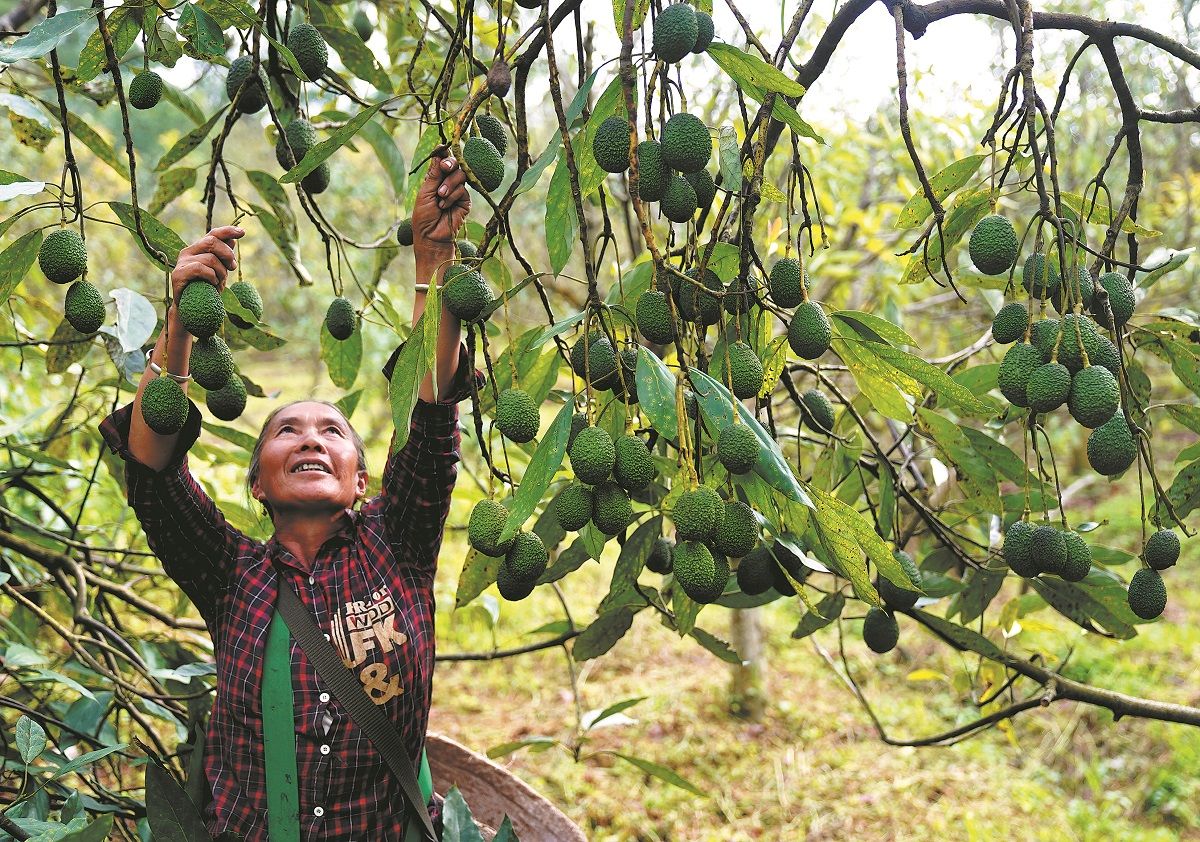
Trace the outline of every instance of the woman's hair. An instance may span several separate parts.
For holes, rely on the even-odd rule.
[[[282,405],[273,410],[264,421],[252,452],[246,482],[247,492],[252,495],[252,489],[259,475],[261,454],[267,432],[274,418],[282,411],[300,403],[318,403],[335,409],[345,419],[357,453],[358,462],[357,471],[366,471],[365,445],[360,435],[352,426],[339,406],[329,401],[314,399],[300,399]],[[261,501],[268,516],[274,519],[269,503]]]

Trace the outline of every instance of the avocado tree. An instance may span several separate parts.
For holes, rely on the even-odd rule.
[[[751,4],[680,3],[614,2],[612,17],[585,22],[580,0],[387,4],[194,0],[173,4],[24,2],[0,18],[0,103],[12,128],[13,170],[0,169],[0,399],[0,604],[4,605],[5,753],[5,793],[21,803],[0,813],[0,829],[19,839],[64,826],[78,838],[143,837],[191,763],[210,695],[201,621],[184,607],[125,516],[121,468],[94,435],[95,419],[131,398],[179,250],[199,227],[236,222],[266,234],[288,286],[324,289],[319,350],[348,414],[359,404],[368,331],[406,339],[390,373],[390,408],[399,447],[438,341],[436,318],[409,328],[394,301],[405,287],[389,276],[413,234],[407,211],[434,150],[451,148],[476,192],[472,221],[426,306],[461,318],[471,361],[488,375],[464,412],[466,464],[489,494],[472,509],[456,605],[469,605],[494,583],[505,601],[564,586],[589,560],[612,562],[611,586],[583,618],[566,611],[522,649],[440,655],[444,659],[509,657],[560,646],[577,662],[609,654],[643,611],[736,668],[745,654],[703,627],[707,604],[742,611],[786,598],[798,604],[797,640],[831,625],[883,656],[907,635],[925,634],[975,660],[977,718],[943,733],[901,739],[885,733],[846,663],[843,674],[888,744],[944,745],[1058,700],[1086,703],[1123,715],[1200,725],[1200,710],[1075,681],[1061,674],[1069,651],[1022,651],[1021,618],[1052,611],[1094,634],[1126,641],[1163,614],[1200,491],[1198,452],[1171,478],[1162,432],[1200,432],[1200,316],[1186,308],[1155,310],[1156,285],[1186,264],[1189,252],[1146,248],[1174,227],[1144,151],[1158,129],[1200,121],[1194,106],[1163,109],[1128,56],[1148,50],[1178,71],[1200,67],[1200,55],[1174,38],[1133,23],[1034,10],[1029,0],[845,0],[827,20],[801,2],[771,43],[760,38]],[[833,148],[801,114],[855,20],[885,14],[895,27],[896,121],[912,197],[882,215],[848,214],[857,197],[838,196]],[[304,341],[305,315],[257,277],[242,277],[220,296],[181,295],[209,416],[200,453],[243,467],[254,438],[234,423],[251,401],[270,397],[246,359]],[[972,154],[933,166],[943,147],[911,106],[910,42],[960,15],[987,18],[1008,62]],[[1107,478],[1139,501],[1140,554],[1104,546],[1070,485],[1085,473]],[[1064,154],[1063,114],[1072,112],[1081,67],[1101,75],[1114,117],[1100,158]],[[902,314],[918,290],[945,295],[935,327],[957,321],[963,343]],[[187,412],[177,385],[163,377],[152,425],[176,430]],[[882,241],[852,274],[827,255],[854,251],[862,218]],[[1035,44],[1048,32],[1070,51],[1048,86]],[[235,526],[262,535],[263,521],[223,500]],[[671,771],[638,759],[639,768],[686,787]],[[145,798],[131,761],[148,755]],[[686,77],[699,69],[710,85],[703,94]],[[135,244],[123,267],[106,256]]]

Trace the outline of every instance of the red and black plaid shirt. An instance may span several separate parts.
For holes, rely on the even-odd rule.
[[[268,840],[261,695],[264,649],[278,589],[274,558],[367,692],[398,726],[415,766],[424,747],[435,657],[433,578],[460,457],[457,403],[470,394],[463,347],[455,380],[439,404],[417,401],[409,440],[385,465],[381,493],[345,516],[340,531],[323,544],[309,572],[274,538],[263,544],[232,527],[188,470],[187,451],[200,435],[200,414],[194,403],[170,464],[159,473],[141,464],[128,451],[131,403],[99,424],[104,440],[126,463],[128,499],[166,573],[179,584],[203,616],[214,642],[217,686],[205,742],[204,765],[213,798],[202,813],[212,836],[230,832],[250,840]],[[373,745],[323,684],[300,646],[291,644],[301,839],[357,842],[403,839],[405,799],[401,787]]]

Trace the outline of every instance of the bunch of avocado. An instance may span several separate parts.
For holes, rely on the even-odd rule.
[[[476,115],[474,122],[477,132],[469,136],[463,144],[462,158],[471,176],[486,192],[494,192],[503,181],[505,174],[503,158],[508,149],[508,134],[500,120],[489,114]]]
[[[47,235],[42,241],[38,254],[39,267],[48,280],[60,285],[70,284],[64,299],[64,318],[74,329],[83,334],[92,334],[99,330],[104,320],[105,306],[103,297],[97,288],[83,277],[87,270],[87,250],[82,235],[74,229],[60,228]]]
[[[519,531],[512,537],[504,541],[500,541],[509,512],[502,503],[486,497],[474,506],[468,521],[468,541],[475,550],[485,555],[502,559],[497,572],[497,586],[502,596],[509,601],[519,601],[530,594],[547,567],[549,558],[548,552],[541,538],[533,531]]]
[[[189,371],[194,381],[206,390],[206,405],[215,417],[227,421],[237,419],[245,409],[247,393],[244,381],[237,373],[232,354],[226,342],[219,333],[226,318],[238,328],[247,328],[253,324],[237,314],[227,312],[215,285],[202,281],[193,281],[184,287],[176,304],[180,324],[194,337],[189,358]],[[171,435],[180,431],[187,419],[188,403],[182,388],[172,378],[161,376],[149,382],[144,390],[141,403],[143,417],[152,430],[163,435]],[[260,295],[250,283],[239,280],[227,287],[242,309],[257,322],[262,317],[263,305]]]
[[[685,223],[692,219],[698,210],[706,210],[711,207],[716,195],[715,181],[706,168],[712,154],[712,140],[708,127],[696,116],[683,112],[672,115],[666,122],[659,141],[645,140],[635,146],[638,165],[638,197],[644,201],[657,202],[662,213],[672,222]],[[591,153],[599,167],[609,173],[622,173],[631,168],[632,128],[624,116],[613,116],[604,120],[597,129],[592,142]]]
[[[1135,300],[1132,285],[1120,273],[1108,272],[1095,281],[1086,267],[1076,269],[1070,282],[1062,282],[1057,260],[1036,251],[1026,260],[1022,270],[1022,285],[1031,296],[1026,302],[1014,301],[1005,304],[994,316],[991,333],[998,344],[1013,343],[1004,356],[997,375],[999,390],[1012,405],[1038,413],[1049,413],[1065,405],[1074,421],[1092,430],[1088,440],[1088,459],[1094,471],[1111,477],[1128,469],[1138,457],[1135,436],[1121,409],[1119,379],[1121,363],[1118,347],[1102,332],[1102,325],[1113,322],[1118,330],[1132,316]],[[1010,222],[994,214],[979,222],[971,239],[971,260],[981,272],[996,274],[1009,271],[1016,264],[1016,239]],[[1063,316],[1059,319],[1046,317],[1046,302],[1052,302]],[[1039,302],[1038,318],[1033,319],[1034,301]],[[1089,307],[1100,321],[1082,311]]]
[[[714,489],[704,485],[698,485],[679,494],[669,514],[675,526],[675,543],[672,553],[672,569],[677,583],[692,600],[702,604],[713,603],[723,594],[730,575],[729,558],[744,560],[751,555],[759,541],[759,526],[754,510],[742,500],[723,499]],[[751,562],[752,569],[761,557],[757,556]],[[753,574],[748,573],[749,580],[754,580]]]

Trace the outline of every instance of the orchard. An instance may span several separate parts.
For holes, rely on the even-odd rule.
[[[1043,10],[1029,0],[847,0],[831,3],[480,0],[121,3],[22,0],[0,15],[0,395],[0,723],[4,736],[0,831],[15,839],[200,838],[185,820],[173,837],[168,816],[184,810],[213,686],[207,627],[149,553],[126,506],[123,469],[96,434],[97,421],[132,398],[171,292],[170,271],[183,247],[216,225],[246,229],[229,287],[194,282],[173,302],[194,343],[189,361],[205,430],[190,458],[234,526],[262,538],[271,526],[240,490],[258,426],[282,392],[328,394],[368,438],[404,446],[420,385],[436,359],[442,306],[461,323],[468,361],[487,377],[460,407],[463,454],[452,527],[466,556],[442,551],[438,584],[454,609],[538,629],[518,644],[473,653],[440,648],[441,669],[562,649],[570,665],[560,680],[578,708],[577,664],[623,657],[623,642],[646,617],[698,650],[717,681],[733,673],[733,712],[753,720],[769,707],[756,666],[764,635],[818,648],[887,745],[940,746],[1014,727],[1061,704],[1107,711],[1116,729],[1135,719],[1200,726],[1200,696],[1168,701],[1153,682],[1116,689],[1067,670],[1075,649],[1131,640],[1160,624],[1194,625],[1195,510],[1200,504],[1200,314],[1190,262],[1198,108],[1188,92],[1200,55],[1186,40],[1084,2]],[[896,659],[919,640],[968,665],[956,723],[937,733],[889,737],[853,674]],[[998,68],[967,124],[922,115],[927,72],[910,66],[920,38],[968,18],[982,25]],[[861,18],[890,26],[891,99],[871,125],[828,131],[806,111],[806,92],[855,84],[826,72]],[[463,165],[473,207],[438,284],[412,275],[413,205],[426,168],[444,154]],[[189,401],[171,378],[153,380],[142,405],[147,425],[165,435],[183,428]],[[611,751],[631,780],[706,794],[658,758]],[[565,746],[579,763],[588,730],[641,702],[641,697],[606,704]],[[492,756],[547,749],[547,739],[514,737]],[[406,318],[414,283],[429,283],[424,316]],[[1104,500],[1122,501],[1120,526],[1095,513]],[[1030,639],[1053,618],[1077,634]]]

